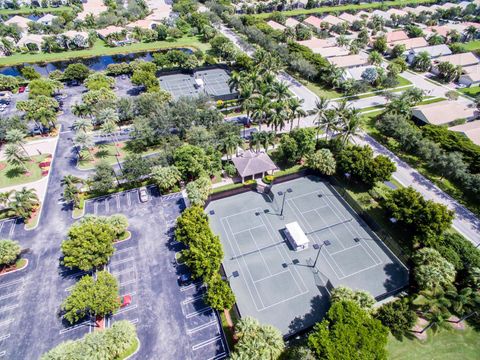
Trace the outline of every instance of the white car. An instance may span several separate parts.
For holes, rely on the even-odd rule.
[[[149,198],[148,192],[146,187],[141,187],[139,190],[139,198],[141,202],[146,202],[150,199]]]

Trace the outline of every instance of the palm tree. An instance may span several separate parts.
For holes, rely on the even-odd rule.
[[[293,128],[293,123],[296,118],[297,120],[297,128],[299,128],[300,118],[301,116],[305,116],[306,114],[302,107],[303,99],[299,100],[298,98],[290,98],[287,103],[288,107],[291,117],[290,128],[290,132]]]
[[[120,153],[118,148],[119,144],[117,134],[116,136],[117,125],[112,121],[110,120],[103,123],[100,128],[102,133],[107,136],[111,136],[113,138],[115,150],[116,150],[116,155],[120,157]]]
[[[262,145],[266,153],[267,151],[268,153],[268,149],[271,144],[274,148],[275,146],[275,141],[276,137],[274,133],[270,131],[267,132],[263,131],[265,132],[261,132]]]
[[[276,100],[278,101],[282,101],[286,99],[290,96],[289,90],[287,84],[283,82],[275,82],[272,87],[272,92],[274,95]]]
[[[88,132],[93,130],[93,125],[91,120],[90,119],[82,118],[78,118],[80,119],[76,119],[73,124],[72,127],[76,132]]]
[[[268,115],[270,111],[271,103],[270,99],[267,97],[260,95],[260,96],[256,97],[253,103],[253,109],[252,118],[258,122],[259,126],[259,130],[261,131],[261,127],[263,122],[264,122]]]
[[[422,71],[424,72],[429,70],[431,66],[431,61],[430,56],[427,52],[423,51],[416,55],[413,61],[413,65],[416,70]]]
[[[325,126],[325,114],[330,102],[327,98],[323,97],[321,97],[316,101],[315,108],[313,112],[316,116],[315,124],[317,125],[317,135],[316,137],[318,140],[318,136],[321,129],[325,128],[325,133],[328,140],[328,134],[331,129],[330,125]]]
[[[231,93],[234,89],[238,89],[239,85],[242,80],[242,78],[243,74],[237,71],[233,70],[230,75],[230,77],[228,81],[228,83]]]
[[[222,139],[221,142],[221,147],[222,151],[224,151],[226,155],[228,161],[229,154],[231,159],[233,154],[238,148],[240,146],[243,144],[243,139],[239,136],[235,134],[229,134],[229,135]]]
[[[8,131],[7,132],[5,138],[6,139],[8,143],[14,144],[20,146],[25,154],[28,155],[27,151],[24,147],[26,134],[22,131],[18,129],[12,129]]]
[[[257,153],[259,152],[262,145],[262,132],[254,132],[253,134],[252,132],[251,138],[249,143],[251,148],[253,147]]]
[[[353,138],[358,133],[360,129],[361,121],[359,114],[359,110],[355,109],[351,109],[345,117],[343,117],[343,122],[340,130],[342,134],[343,140],[343,148],[347,143],[347,142]]]
[[[346,35],[339,35],[336,40],[336,44],[340,47],[341,47],[345,46],[349,44],[349,40],[344,36]]]
[[[26,173],[28,170],[27,166],[24,164],[28,161],[28,157],[26,157],[20,149],[20,146],[12,143],[13,144],[7,144],[5,148],[5,154],[7,163],[11,164],[13,166],[18,167],[22,167]]]
[[[285,106],[284,102],[277,102],[272,104],[272,110],[267,118],[267,123],[269,126],[273,126],[275,134],[278,130],[282,130],[284,127],[288,117],[288,113]]]
[[[87,105],[83,104],[74,104],[72,107],[72,112],[75,116],[83,118],[92,115],[92,111]]]
[[[467,41],[471,40],[475,38],[477,34],[477,29],[475,26],[471,25],[465,31],[465,37],[466,41]]]
[[[21,191],[16,191],[14,198],[11,204],[11,208],[14,210],[15,214],[23,219],[27,219],[30,215],[35,206],[39,205],[39,200],[34,189],[28,189],[24,186]]]
[[[465,315],[465,314],[470,312],[480,304],[480,295],[471,288],[470,287],[466,287],[457,292],[458,291],[452,291],[446,295],[451,299],[453,311],[461,316]]]
[[[451,315],[449,309],[452,305],[450,300],[447,298],[445,290],[438,286],[436,288],[420,291],[418,296],[414,299],[412,303],[417,306],[427,320],[429,320],[432,326],[432,330],[436,331]]]
[[[91,135],[84,132],[78,132],[73,141],[75,146],[77,147],[77,149],[79,157],[82,157],[81,152],[83,149],[87,149],[90,156],[91,157],[93,158],[90,148],[93,146],[93,143]]]
[[[382,64],[383,59],[382,55],[377,51],[373,50],[369,55],[368,60],[368,62],[372,65],[378,66]]]
[[[10,205],[10,199],[12,195],[14,192],[14,190],[9,190],[11,191],[1,192],[0,195],[0,206],[2,206],[4,208],[8,208]]]
[[[83,181],[82,179],[70,174],[66,175],[65,175],[61,181],[61,185],[63,186],[72,185],[76,184],[83,183]]]
[[[101,109],[98,113],[96,117],[96,120],[97,124],[103,124],[107,122],[110,122],[116,125],[117,124],[119,123],[119,118],[118,114],[114,109],[110,108],[104,108],[106,109]]]

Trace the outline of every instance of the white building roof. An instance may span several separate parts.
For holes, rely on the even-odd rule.
[[[454,131],[461,132],[467,137],[474,143],[477,145],[480,145],[480,120],[474,120],[476,121],[467,122],[467,123],[455,126],[449,128],[449,130]]]
[[[291,238],[297,247],[301,247],[308,244],[309,240],[300,226],[297,222],[293,222],[285,225],[286,229],[288,232]]]
[[[435,58],[441,56],[453,54],[448,46],[444,44],[439,44],[441,45],[437,45],[421,47],[410,50],[409,54],[413,54],[416,55],[422,52],[427,52],[430,56],[431,58]]]
[[[417,106],[412,109],[412,115],[425,122],[430,124],[437,125],[447,124],[459,119],[473,119],[476,115],[476,110],[474,107],[470,107],[467,103],[459,101],[442,101],[440,102]]]
[[[480,62],[478,58],[471,52],[466,52],[468,53],[461,53],[449,55],[438,57],[438,58],[434,60],[434,65],[437,65],[442,62],[448,62],[456,66],[466,66],[478,64]]]

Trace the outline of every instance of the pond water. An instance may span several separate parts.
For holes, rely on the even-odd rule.
[[[76,63],[82,63],[89,67],[91,70],[98,71],[102,71],[106,69],[109,64],[117,63],[128,62],[138,59],[148,61],[152,61],[154,52],[149,52],[145,53],[136,53],[102,56],[87,58],[80,58],[63,61],[59,61],[48,63],[44,63],[28,64],[4,67],[0,67],[0,74],[14,76],[22,75],[20,71],[26,65],[34,67],[36,71],[40,73],[43,76],[48,76],[49,73],[55,70],[59,70],[64,71],[69,64]],[[192,53],[192,50],[187,48],[179,48],[177,49],[188,53]]]

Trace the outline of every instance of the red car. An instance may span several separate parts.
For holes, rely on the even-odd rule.
[[[25,92],[26,88],[26,86],[20,86],[18,92],[21,93]]]
[[[131,295],[125,295],[120,298],[121,305],[119,306],[122,308],[129,305],[131,303],[132,299]]]

